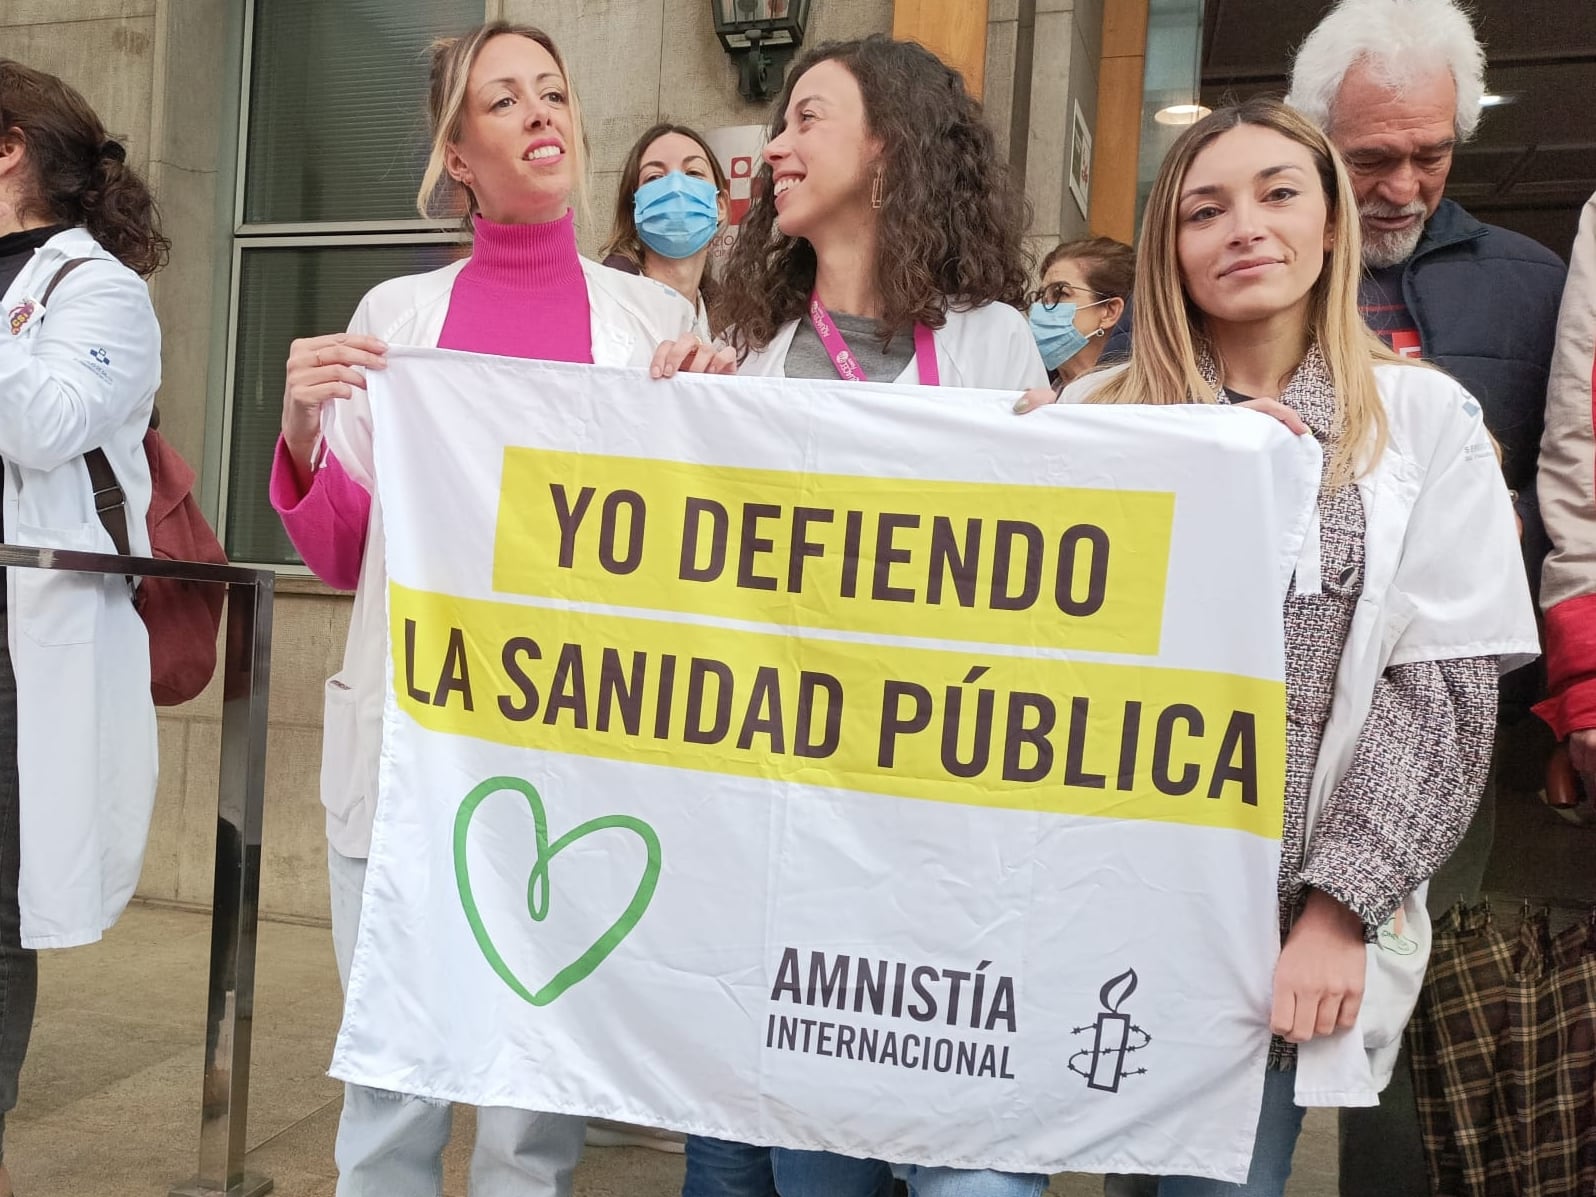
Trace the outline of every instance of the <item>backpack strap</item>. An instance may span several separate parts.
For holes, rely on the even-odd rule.
[[[130,548],[125,495],[102,448],[94,448],[83,454],[90,478],[96,512],[102,525],[110,536],[119,554],[130,555]],[[48,309],[50,299],[61,282],[75,270],[93,259],[85,258],[73,258],[64,263],[51,279],[39,301],[41,306]]]
[[[97,516],[121,555],[130,555],[130,548],[125,495],[103,450],[96,448],[84,453],[84,460],[89,472]]]
[[[92,259],[86,258],[75,258],[67,261],[60,267],[47,286],[39,301],[40,305],[47,308],[50,298],[63,280],[75,270]]]

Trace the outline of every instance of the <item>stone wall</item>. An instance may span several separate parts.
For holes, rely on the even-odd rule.
[[[1078,101],[1089,128],[1095,125],[1104,0],[991,0],[988,38],[986,104],[991,121],[1015,168],[1022,173],[1032,210],[1030,243],[1039,256],[1058,242],[1087,235],[1087,220],[1067,187],[1073,107]]]

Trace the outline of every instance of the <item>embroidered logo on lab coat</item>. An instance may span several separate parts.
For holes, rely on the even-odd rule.
[[[37,310],[37,304],[32,299],[26,299],[8,312],[8,317],[11,335],[16,336],[33,316]]]
[[[83,364],[93,373],[103,381],[110,381],[112,375],[106,368],[110,361],[110,355],[102,347],[93,347],[88,352],[87,357]]]

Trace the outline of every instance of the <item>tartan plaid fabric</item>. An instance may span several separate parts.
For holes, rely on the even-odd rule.
[[[1553,936],[1545,913],[1527,916],[1512,937],[1497,926],[1487,905],[1466,909],[1460,903],[1436,922],[1430,968],[1408,1033],[1416,1098],[1434,1194],[1444,1197],[1589,1197],[1596,1192],[1596,916]]]

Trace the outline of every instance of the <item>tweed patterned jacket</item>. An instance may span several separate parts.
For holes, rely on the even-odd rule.
[[[1287,770],[1279,895],[1282,940],[1287,936],[1310,886],[1331,895],[1362,918],[1371,936],[1405,898],[1447,860],[1469,825],[1486,780],[1496,725],[1498,666],[1494,656],[1395,665],[1377,682],[1373,705],[1359,737],[1353,763],[1324,806],[1310,843],[1304,837],[1309,790],[1333,695],[1338,666],[1362,587],[1365,517],[1361,495],[1355,483],[1332,486],[1327,475],[1319,495],[1322,588],[1319,594],[1299,594],[1294,584],[1285,603],[1287,706]],[[1323,448],[1327,471],[1342,433],[1334,389],[1321,353],[1313,346],[1279,398],[1302,418]],[[1294,1048],[1278,1038],[1271,1047],[1271,1067],[1290,1067]],[[1212,386],[1220,384],[1213,361],[1199,363]]]

